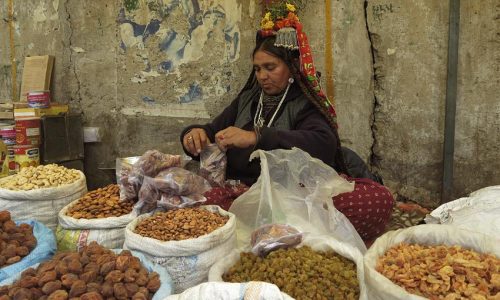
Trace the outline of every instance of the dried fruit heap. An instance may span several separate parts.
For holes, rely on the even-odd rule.
[[[130,252],[125,250],[118,254],[104,248],[93,241],[80,252],[62,252],[55,255],[52,259],[41,264],[35,269],[31,267],[22,273],[21,278],[11,285],[0,287],[0,300],[21,299],[46,299],[50,300],[63,299],[97,300],[102,299],[128,299],[139,300],[152,299],[153,295],[160,287],[161,282],[157,273],[153,272],[149,273],[137,257],[132,256]]]
[[[80,172],[76,170],[67,168],[54,164],[48,164],[35,167],[28,167],[24,168],[18,173],[8,177],[0,183],[0,188],[2,188],[16,191],[23,190],[25,191],[30,190],[55,187],[75,182],[81,178]]]
[[[405,289],[410,293],[433,299],[445,299],[449,300],[460,299],[499,299],[500,295],[500,260],[491,254],[482,254],[456,246],[428,246],[405,244],[404,243],[392,247],[378,260],[376,270],[395,283]]]
[[[35,247],[37,243],[36,239],[33,234],[33,228],[29,225],[24,223],[17,226],[11,219],[11,214],[7,211],[0,211],[0,268],[19,262],[22,258],[30,253]]]
[[[117,217],[128,214],[132,211],[134,203],[130,201],[126,201],[120,202],[119,189],[118,185],[112,184],[105,187],[90,192],[78,200],[75,204],[70,207],[66,213],[67,215],[77,219],[89,219],[113,217]]]
[[[299,248],[280,249],[270,253],[266,258],[261,258],[251,253],[241,253],[240,260],[223,275],[223,280],[229,282],[262,281],[272,283],[278,286],[280,290],[297,299],[359,299],[359,285],[357,277],[356,266],[353,262],[331,251],[327,252],[315,251],[307,246]]]
[[[158,213],[139,222],[134,232],[143,236],[152,238],[163,241],[180,240],[195,238],[209,233],[225,225],[229,218],[213,212],[200,208],[185,208]]]

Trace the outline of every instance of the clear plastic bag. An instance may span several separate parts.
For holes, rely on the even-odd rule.
[[[164,208],[168,209],[185,207],[194,205],[194,204],[206,201],[206,198],[202,195],[211,188],[209,183],[203,178],[194,173],[179,167],[173,167],[161,172],[155,177],[144,177],[143,183],[139,193],[139,201],[137,206],[141,213],[148,212],[158,208]]]
[[[298,231],[297,229],[289,225],[283,224],[266,224],[253,231],[251,237],[251,242],[252,252],[256,255],[264,257],[265,256],[272,251],[284,248],[290,248],[299,245],[302,241],[303,237],[303,233]]]
[[[117,182],[120,187],[120,201],[137,201],[141,186],[145,177],[154,177],[163,170],[173,167],[179,167],[182,163],[182,159],[180,155],[164,154],[157,150],[149,150],[139,157],[132,157],[123,159],[119,158],[116,164]]]
[[[221,187],[225,185],[226,173],[227,160],[226,153],[219,148],[217,144],[214,143],[207,146],[200,154],[200,166],[199,175],[207,179],[212,186],[221,186]]]

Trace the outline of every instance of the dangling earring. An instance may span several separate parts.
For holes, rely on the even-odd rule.
[[[294,80],[291,76],[288,80],[288,81],[291,85],[294,81]]]

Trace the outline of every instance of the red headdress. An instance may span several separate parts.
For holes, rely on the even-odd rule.
[[[295,1],[291,0],[287,2],[264,1],[264,6],[266,11],[261,21],[261,27],[258,34],[262,37],[276,36],[275,46],[282,47],[292,50],[298,50],[300,54],[300,70],[322,103],[317,104],[329,116],[336,127],[336,113],[332,103],[329,100],[321,88],[314,64],[310,46],[306,35],[303,31],[303,27],[296,13]]]

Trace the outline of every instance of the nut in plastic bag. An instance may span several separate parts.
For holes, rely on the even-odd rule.
[[[154,178],[148,177],[144,177],[143,183],[139,193],[139,199],[138,206],[141,212],[148,212],[160,207],[170,209],[191,206],[197,203],[207,201],[203,194],[211,188],[208,182],[203,178],[194,173],[182,168],[174,167],[161,172]]]
[[[173,155],[161,153],[157,150],[149,150],[139,157],[117,158],[116,165],[117,182],[120,187],[120,201],[137,201],[139,192],[145,176],[150,177],[155,177],[160,172],[171,167],[181,167],[182,159],[180,155]]]
[[[253,232],[252,231],[251,239],[252,253],[263,257],[272,251],[283,248],[289,248],[297,246],[302,242],[303,234],[293,227],[285,224],[267,224],[260,227]]]
[[[224,186],[225,182],[227,161],[226,153],[219,148],[217,144],[214,143],[209,145],[201,152],[200,157],[200,166],[199,175],[207,179],[212,186]]]

